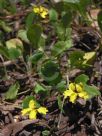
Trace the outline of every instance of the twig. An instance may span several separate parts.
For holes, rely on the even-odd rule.
[[[19,13],[18,13],[14,15],[1,16],[0,15],[0,19],[12,19],[24,16],[25,15],[30,12],[31,12],[31,9],[29,9],[23,12]]]
[[[1,61],[2,59],[4,70],[6,79],[7,78],[8,80],[8,77],[6,67],[4,64],[4,57],[3,59],[2,55],[0,55]]]
[[[14,61],[8,60],[10,61],[6,61],[4,62],[3,60],[3,63],[0,63],[0,67],[12,65],[10,64],[14,64]]]
[[[18,96],[24,94],[31,91],[31,89],[27,89],[26,91],[21,92],[16,95]]]

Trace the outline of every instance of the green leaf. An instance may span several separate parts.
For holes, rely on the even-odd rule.
[[[13,48],[10,48],[8,51],[9,55],[9,59],[14,59],[18,58],[21,54],[20,53],[17,49]]]
[[[93,96],[101,95],[101,94],[98,89],[99,88],[97,88],[94,86],[90,86],[85,84],[84,87],[84,89],[88,94],[90,98],[95,97]]]
[[[4,1],[5,0],[0,0],[0,10],[1,10],[7,7],[8,3],[6,0]]]
[[[37,83],[35,87],[34,92],[37,94],[41,92],[46,92],[46,90],[43,86],[38,83]]]
[[[27,31],[23,29],[22,29],[18,31],[17,37],[18,37],[22,40],[27,43],[29,43],[29,41],[27,37]]]
[[[63,25],[65,28],[69,27],[70,23],[71,25],[72,17],[72,13],[69,11],[63,15],[62,20]]]
[[[0,31],[0,44],[4,42],[5,42],[5,33],[2,31]]]
[[[72,39],[67,39],[65,42],[65,51],[71,48],[72,46]]]
[[[59,36],[57,37],[61,40],[65,40],[65,31],[66,31],[62,24],[60,23],[56,23],[58,22],[54,23],[54,27],[57,35]]]
[[[0,54],[4,56],[8,59],[9,59],[9,55],[8,51],[6,47],[0,45]]]
[[[34,96],[30,95],[32,96],[26,96],[23,100],[22,105],[23,109],[30,107],[29,106],[29,104],[30,100],[34,100],[35,102],[35,100]]]
[[[10,48],[14,48],[20,51],[21,53],[23,50],[23,44],[21,40],[17,38],[13,38],[15,39],[11,39],[7,41],[6,42],[6,46],[8,49],[9,51]]]
[[[65,42],[63,41],[59,41],[56,43],[55,44],[52,49],[51,51],[52,55],[53,56],[57,56],[63,53],[65,49],[64,44],[65,46]]]
[[[35,15],[34,12],[30,12],[32,13],[29,13],[26,19],[26,27],[28,28],[34,23],[34,19]]]
[[[34,96],[26,96],[25,100],[24,98],[22,104],[23,109],[30,107],[29,106],[30,99],[31,100],[35,100]]]
[[[54,6],[56,10],[60,15],[64,9],[65,3],[60,0],[56,0],[56,2],[58,4],[54,4]],[[51,0],[54,1],[55,1],[55,0]]]
[[[59,109],[64,113],[63,106],[62,108],[63,105],[63,101],[62,103],[61,97],[62,96],[58,95],[57,100]]]
[[[56,87],[57,90],[62,93],[66,90],[66,81],[63,81],[63,80],[57,84]]]
[[[9,5],[6,7],[8,11],[12,13],[13,14],[15,14],[17,12],[16,5],[13,1],[9,1]]]
[[[29,40],[32,44],[32,45],[34,48],[38,48],[38,44],[41,36],[42,30],[41,26],[36,24],[33,25],[29,27],[27,32],[27,36]]]
[[[50,131],[49,130],[46,130],[42,131],[42,136],[50,136]]]
[[[38,42],[38,45],[39,49],[44,50],[45,44],[45,37],[43,36],[41,36]]]
[[[12,39],[11,39],[7,41],[6,40],[6,45],[8,49],[9,57],[11,59],[15,59],[22,55],[23,49],[23,44],[21,40],[16,38]]]
[[[41,61],[41,59],[44,55],[45,54],[41,51],[38,51],[34,53],[35,54],[29,57],[29,61],[30,61],[34,64],[36,64],[40,59]]]
[[[97,17],[99,28],[100,26],[101,33],[102,31],[102,10],[101,10],[98,15],[98,19]]]
[[[91,7],[92,1],[91,0],[87,0],[83,1],[85,0],[80,0],[80,3],[77,4],[77,7],[81,15],[84,19],[84,20],[88,21],[87,14],[86,10],[88,10],[85,8],[88,8],[86,7],[90,5]]]
[[[10,86],[9,90],[5,93],[5,99],[13,100],[14,99],[17,97],[18,90],[20,89],[20,86],[18,82],[14,83],[16,84]]]
[[[58,14],[55,9],[51,9],[49,12],[49,20],[52,21],[56,21],[58,18]]]
[[[71,67],[75,67],[80,68],[82,67],[82,64],[84,60],[83,55],[84,57],[84,52],[82,51],[73,51],[69,56],[70,63]]]
[[[55,56],[62,55],[63,53],[63,52],[72,47],[72,41],[70,40],[66,40],[68,41],[58,41],[53,47],[51,51],[52,55]]]
[[[11,27],[6,24],[3,20],[0,20],[0,28],[1,28],[6,32],[11,32],[12,31]]]
[[[71,43],[72,46],[72,28],[68,27],[69,28],[65,28],[61,23],[54,23],[55,31],[58,37],[61,41],[65,41],[69,40]]]
[[[48,60],[44,63],[43,64],[41,67],[41,75],[44,79],[46,81],[50,84],[54,85],[60,82],[62,78],[60,72],[60,71],[58,66],[59,65],[54,62],[50,60]]]
[[[69,27],[65,29],[65,40],[72,40],[72,29],[73,28]]]
[[[83,1],[85,0],[80,0],[80,3],[83,8],[87,8],[86,7],[92,4],[92,0],[87,0]]]
[[[36,108],[39,108],[40,106],[40,104],[35,100],[34,96],[30,95],[32,96],[25,96],[27,97],[23,100],[22,105],[23,110],[24,109],[29,107],[29,104],[30,100],[34,100],[35,102]]]
[[[87,75],[83,74],[79,75],[79,76],[75,78],[75,82],[78,83],[82,82],[84,85],[89,79],[89,77]]]

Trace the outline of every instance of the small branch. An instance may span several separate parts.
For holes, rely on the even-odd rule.
[[[28,90],[21,92],[17,94],[18,96],[26,93],[31,91],[31,89],[28,89]]]
[[[15,63],[13,62],[15,61],[8,60],[10,61],[6,61],[2,63],[0,63],[0,67],[8,66]]]
[[[28,13],[31,12],[31,9],[29,9],[24,12],[18,13],[13,15],[1,16],[0,15],[0,19],[12,19],[24,16]]]
[[[6,67],[4,64],[4,57],[3,59],[2,55],[0,55],[1,60],[3,64],[5,75],[5,76],[8,80],[8,77]]]

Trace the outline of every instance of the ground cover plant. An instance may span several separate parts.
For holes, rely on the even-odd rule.
[[[97,0],[26,0],[0,0],[0,136],[72,136],[81,136],[79,135],[88,136],[102,136],[102,99],[101,95],[102,87],[102,25],[102,2]]]

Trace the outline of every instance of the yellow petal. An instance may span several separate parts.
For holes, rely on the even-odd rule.
[[[45,7],[40,6],[40,12],[39,13],[42,18],[46,18],[46,16],[48,13],[48,9],[44,8]]]
[[[40,108],[36,110],[41,114],[47,115],[45,114],[49,111],[44,107],[40,107]]]
[[[79,93],[78,94],[79,97],[83,97],[88,94],[84,91],[83,91]]]
[[[40,12],[46,12],[48,15],[48,9],[44,7],[40,6],[40,8],[39,6]]]
[[[70,83],[69,85],[69,89],[73,91],[75,91],[75,83]]]
[[[74,92],[71,90],[66,90],[66,92],[65,90],[63,94],[65,99],[69,96],[71,96]]]
[[[78,96],[86,100],[87,99],[89,98],[88,94],[84,91],[80,93],[78,93]]]
[[[75,102],[77,98],[77,93],[73,93],[70,97],[69,101],[73,103],[75,103]]]
[[[35,106],[35,101],[34,100],[30,100],[29,104],[29,108],[32,109],[33,109],[37,106]]]
[[[78,93],[78,96],[82,98],[83,98],[85,94],[84,90],[83,92]]]
[[[33,10],[35,13],[39,13],[40,12],[39,7],[34,7]]]
[[[36,119],[37,117],[37,111],[36,110],[32,110],[29,115],[29,119]]]
[[[85,92],[85,94],[83,98],[86,100],[89,99],[89,96],[87,92]]]
[[[41,6],[40,6],[39,10],[40,8],[40,12],[43,12],[45,8]]]
[[[44,11],[41,13],[40,14],[42,18],[46,18],[47,13],[48,12]]]
[[[76,91],[78,92],[82,92],[83,90],[82,86],[78,84],[76,84]]]
[[[81,82],[78,84],[82,87],[83,87],[83,83]]]
[[[23,116],[24,115],[28,114],[31,110],[30,108],[25,108],[27,109],[23,109],[21,112]]]
[[[88,94],[84,96],[85,101],[86,100],[89,99],[89,95]]]

